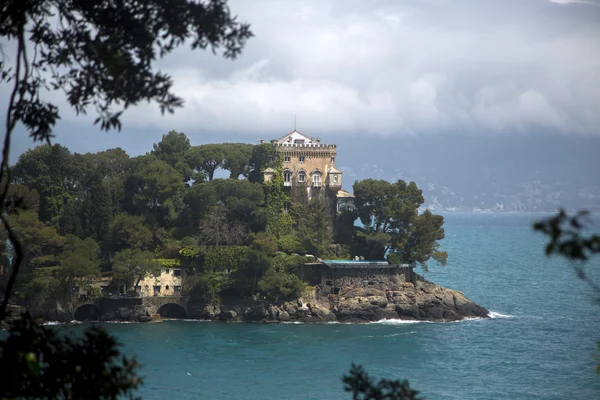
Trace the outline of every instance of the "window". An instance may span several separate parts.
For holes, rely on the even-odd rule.
[[[292,158],[288,155],[287,155],[285,156],[284,157],[284,162],[289,163],[291,159]]]
[[[291,186],[291,184],[292,172],[288,170],[285,170],[283,176],[284,174],[284,186]]]
[[[306,173],[304,171],[300,171],[298,174],[298,181],[302,183],[306,181]]]
[[[331,159],[331,163],[334,164],[335,164],[335,156],[332,156]]]
[[[286,214],[289,210],[290,206],[289,202],[284,202],[284,211]]]
[[[313,187],[321,187],[321,174],[320,172],[316,172],[312,174],[312,179]]]
[[[181,286],[176,285],[176,286],[173,287],[175,293],[180,293],[181,291]]]
[[[271,155],[269,155],[268,158],[268,162],[272,162],[274,161],[274,157]]]
[[[181,276],[181,269],[174,269],[173,272],[173,276],[177,277]]]
[[[166,285],[166,289],[168,292],[169,288],[169,285]]]
[[[299,162],[303,163],[305,161],[305,157],[304,155],[300,155],[299,158]]]
[[[296,144],[304,144],[305,140],[304,142],[304,139],[295,139],[294,142]]]
[[[165,274],[168,274],[166,275],[170,274],[170,269],[168,268],[165,269]]]
[[[161,286],[159,285],[154,285],[153,290],[153,291],[155,295],[160,293],[161,291]]]
[[[338,183],[338,175],[334,175],[333,180],[335,185],[336,184]]]

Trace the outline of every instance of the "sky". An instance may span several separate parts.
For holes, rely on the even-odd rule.
[[[133,155],[143,154],[169,130],[187,133],[193,145],[224,140],[257,143],[258,139],[272,139],[293,130],[295,117],[298,130],[332,144],[363,134],[397,141],[406,136],[471,135],[506,135],[512,137],[531,134],[600,137],[600,0],[242,0],[229,0],[230,7],[240,20],[249,22],[255,35],[248,43],[242,55],[233,61],[205,52],[181,48],[156,64],[175,79],[174,91],[185,99],[185,107],[172,115],[162,116],[155,105],[142,105],[127,111],[122,132],[104,133],[92,125],[93,117],[76,117],[60,97],[56,97],[62,118],[55,130],[56,140],[77,152],[97,151],[120,146]],[[22,129],[15,136],[12,159],[33,144]],[[0,85],[0,106],[5,110],[8,88]]]

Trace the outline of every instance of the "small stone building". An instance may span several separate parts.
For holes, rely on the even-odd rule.
[[[152,275],[148,275],[141,280],[135,288],[136,292],[142,297],[159,296],[176,296],[181,294],[182,288],[182,272],[181,268],[162,268],[160,275],[156,276]]]

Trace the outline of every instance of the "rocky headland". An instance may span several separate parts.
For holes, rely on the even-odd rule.
[[[415,282],[402,282],[398,284],[391,282],[367,282],[367,286],[359,285],[341,290],[336,294],[331,293],[333,289],[328,285],[315,285],[300,299],[278,305],[258,301],[242,302],[234,298],[225,299],[221,302],[208,304],[198,303],[191,303],[189,309],[191,318],[232,322],[291,322],[314,323],[338,322],[347,323],[360,323],[391,319],[443,322],[456,321],[473,318],[489,318],[489,311],[466,298],[463,293],[434,284],[417,275]]]
[[[272,302],[257,298],[224,297],[219,301],[188,301],[186,306],[177,317],[228,322],[264,322],[268,323],[287,322],[316,323],[338,322],[345,323],[360,323],[391,319],[442,322],[457,321],[473,318],[489,318],[489,311],[466,298],[463,293],[429,282],[410,268],[398,269],[387,268],[371,269],[356,269],[328,268],[317,264],[312,270],[304,268],[303,277],[309,284],[303,295],[294,301]],[[152,305],[152,300],[161,297],[133,303],[134,299],[118,301],[123,303],[104,310],[89,304],[79,307],[89,307],[85,311],[78,307],[67,306],[57,301],[27,308],[32,315],[47,321],[70,322],[77,319],[100,321],[149,322],[174,316],[162,314],[157,305]],[[12,305],[11,316],[15,316],[21,308]]]

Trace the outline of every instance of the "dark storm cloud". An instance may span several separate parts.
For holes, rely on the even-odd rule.
[[[423,134],[457,132],[489,134],[541,131],[597,136],[600,123],[600,8],[596,1],[540,0],[452,0],[388,1],[322,0],[288,1],[278,0],[230,1],[231,9],[243,20],[251,23],[256,37],[250,40],[244,53],[238,60],[231,61],[206,53],[194,53],[182,48],[159,65],[174,76],[176,92],[185,98],[187,105],[173,116],[161,117],[155,106],[142,106],[127,112],[125,130],[163,132],[174,129],[188,133],[192,138],[204,132],[245,135],[250,142],[258,137],[268,138],[292,129],[294,114],[298,114],[298,129],[312,133],[366,133],[382,135]],[[72,123],[74,115],[61,106],[65,123]]]

